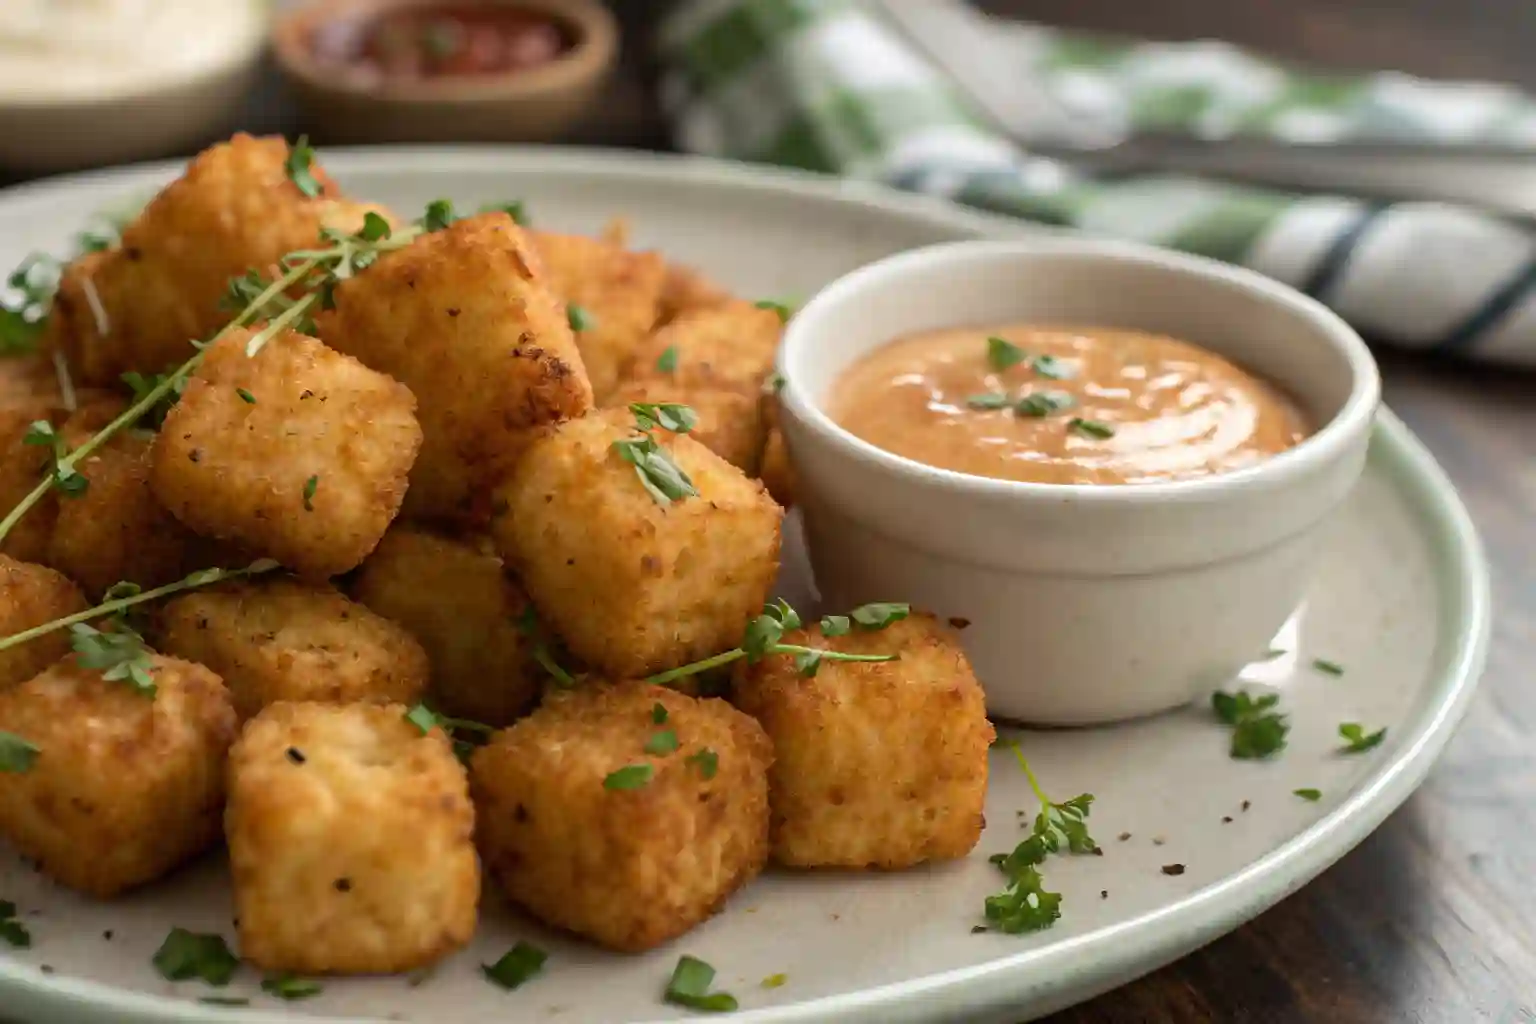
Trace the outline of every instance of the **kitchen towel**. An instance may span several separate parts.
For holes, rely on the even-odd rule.
[[[662,99],[681,149],[706,155],[790,166],[876,181],[1027,219],[1189,251],[1250,267],[1299,288],[1331,306],[1373,341],[1503,363],[1536,366],[1536,232],[1527,224],[1440,202],[1376,202],[1343,195],[1300,195],[1190,177],[1158,174],[1095,180],[1063,161],[1033,155],[975,117],[951,83],[873,10],[854,0],[684,0],[658,29]],[[1146,128],[1185,131],[1208,138],[1250,133],[1317,144],[1360,140],[1536,145],[1536,103],[1517,90],[1493,85],[1427,82],[1398,74],[1326,76],[1291,70],[1219,43],[1125,43],[990,19],[956,5],[952,16],[978,21],[978,60],[1002,61],[1084,122],[1109,135]]]

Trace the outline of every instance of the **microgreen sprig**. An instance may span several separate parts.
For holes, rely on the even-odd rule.
[[[50,466],[48,483],[66,497],[80,497],[88,488],[89,480],[74,469],[68,445],[48,420],[37,420],[30,425],[23,438],[24,445],[47,447],[50,451]]]
[[[657,504],[667,508],[672,502],[698,495],[698,491],[692,481],[655,437],[654,430],[660,428],[676,433],[687,433],[697,425],[697,415],[690,407],[672,403],[633,403],[628,407],[636,421],[637,436],[614,441],[611,447],[620,457],[634,466],[638,479]]]
[[[534,660],[561,688],[570,689],[577,685],[576,677],[560,665],[552,653],[540,627],[535,606],[528,604],[518,619],[517,626],[520,633],[532,641],[531,655]]]
[[[76,623],[70,626],[71,646],[80,667],[101,672],[103,680],[124,683],[143,696],[154,698],[157,689],[153,676],[153,658],[142,636],[120,623],[111,631],[102,631],[85,623]]]
[[[1275,710],[1279,700],[1278,694],[1268,694],[1255,698],[1246,692],[1228,693],[1216,690],[1212,697],[1213,711],[1222,722],[1233,727],[1229,751],[1232,758],[1246,760],[1264,759],[1273,756],[1285,747],[1289,726],[1287,716]]]
[[[418,703],[407,711],[404,717],[405,721],[414,726],[425,736],[435,728],[440,728],[450,740],[458,757],[462,760],[467,760],[477,746],[483,745],[496,731],[494,727],[470,720],[450,717],[436,712],[424,703]]]

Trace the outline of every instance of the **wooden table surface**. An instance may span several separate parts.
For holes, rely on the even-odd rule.
[[[1493,566],[1496,610],[1492,648],[1482,689],[1461,731],[1423,788],[1373,836],[1309,886],[1247,926],[1159,973],[1050,1019],[1049,1024],[1357,1024],[1536,1023],[1536,488],[1536,375],[1471,368],[1383,354],[1387,401],[1436,454],[1456,483],[1480,528]],[[1329,0],[1162,0],[989,0],[983,6],[1014,17],[1173,39],[1214,36],[1335,67],[1393,67],[1429,75],[1502,78],[1536,89],[1536,4],[1514,0],[1404,0],[1375,4]],[[665,132],[633,65],[583,140],[640,146],[665,146]],[[291,111],[274,91],[255,96],[246,122],[252,130],[293,130]],[[640,35],[656,4],[622,0],[617,5],[631,37]]]

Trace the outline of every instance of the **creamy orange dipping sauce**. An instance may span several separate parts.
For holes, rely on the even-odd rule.
[[[836,383],[829,411],[838,424],[877,447],[929,465],[983,477],[1052,484],[1128,484],[1185,479],[1228,472],[1266,459],[1299,443],[1309,432],[1301,412],[1285,395],[1217,354],[1170,337],[1115,329],[1015,325],[935,331],[900,339],[865,356]]]

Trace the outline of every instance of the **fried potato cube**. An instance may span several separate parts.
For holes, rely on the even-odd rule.
[[[395,973],[426,966],[469,942],[476,925],[481,876],[472,840],[474,818],[465,771],[440,729],[425,735],[406,719],[403,705],[292,703],[271,704],[247,724],[229,759],[229,798],[225,825],[232,870],[241,957],[265,970],[311,974]]]
[[[12,356],[0,355],[0,410],[13,408],[19,405],[31,405],[40,401],[62,408],[63,403],[55,366],[45,354],[26,356]]]
[[[7,514],[27,497],[50,470],[51,453],[47,447],[25,443],[25,438],[33,422],[44,421],[55,427],[62,418],[60,411],[50,400],[40,399],[0,409],[0,516]],[[57,509],[57,494],[51,490],[26,513],[0,542],[0,552],[23,562],[46,563]]]
[[[926,614],[915,614],[878,631],[859,628],[831,639],[810,628],[787,634],[783,641],[849,653],[899,655],[899,661],[867,663],[823,661],[814,676],[805,677],[786,656],[737,667],[735,703],[762,724],[774,744],[776,759],[770,774],[772,817],[772,856],[781,864],[800,867],[903,868],[923,862],[963,857],[977,844],[982,831],[990,745],[995,733],[986,716],[983,693],[952,630]]]
[[[694,268],[679,263],[668,263],[665,269],[657,327],[662,326],[672,321],[685,312],[724,305],[734,297],[724,288]]]
[[[322,226],[355,231],[370,207],[345,201],[317,162],[309,167],[321,194],[307,197],[288,175],[289,146],[281,137],[257,138],[241,134],[194,157],[183,175],[160,192],[124,230],[119,247],[86,255],[64,269],[43,344],[65,353],[78,383],[113,386],[124,371],[159,372],[192,356],[191,339],[207,339],[230,319],[232,311],[221,306],[229,281],[252,270],[267,272],[285,253],[318,245]]]
[[[737,645],[748,620],[760,611],[777,571],[782,511],[756,482],[691,438],[658,429],[652,435],[697,489],[697,495],[659,505],[613,444],[639,437],[629,410],[606,410],[559,425],[531,447],[511,479],[499,490],[494,535],[499,551],[518,574],[545,619],[577,658],[597,670],[619,678],[642,675],[705,657]]]
[[[485,496],[509,471],[537,427],[586,412],[592,405],[591,389],[565,315],[526,233],[504,212],[463,219],[444,230],[425,235],[336,288],[336,309],[318,316],[318,335],[329,345],[406,384],[416,396],[424,438],[422,454],[412,474],[406,509],[409,516],[485,524],[489,511]]]
[[[164,422],[154,446],[150,478],[155,495],[182,522],[200,534],[234,542],[309,577],[321,578],[352,570],[372,550],[397,513],[422,439],[411,391],[396,381],[295,331],[280,331],[252,358],[245,353],[251,332],[242,328],[212,347]]]
[[[781,432],[776,428],[769,431],[763,452],[758,474],[770,494],[781,507],[789,510],[795,503],[796,481],[793,467]]]
[[[539,693],[542,674],[532,658],[532,640],[520,626],[531,607],[526,593],[505,570],[501,558],[472,544],[396,524],[358,571],[351,589],[355,600],[407,629],[425,648],[431,667],[431,693],[435,708],[449,715],[499,727],[513,722],[530,707]]]
[[[152,492],[149,481],[152,440],[136,432],[122,432],[74,466],[89,484],[80,495],[58,499],[58,509],[48,548],[47,562],[79,583],[88,595],[98,600],[115,582],[130,581],[147,589],[171,582],[200,567],[194,562],[207,545],[168,512]],[[59,429],[71,449],[85,442],[125,406],[115,399],[90,407],[83,407]]]
[[[617,384],[642,340],[652,331],[660,311],[660,298],[666,270],[661,256],[651,252],[633,252],[607,241],[582,236],[535,232],[535,243],[550,274],[555,292],[567,304],[579,307],[587,322],[575,336],[596,400],[602,403]]]
[[[261,579],[183,594],[166,604],[158,613],[154,640],[161,650],[204,664],[220,674],[242,719],[252,717],[266,706],[281,701],[415,703],[426,689],[429,662],[419,643],[400,626],[354,602],[330,586],[314,586],[283,579]]]
[[[731,894],[758,875],[766,861],[768,816],[766,775],[773,751],[758,724],[719,699],[698,700],[661,686],[628,682],[592,684],[549,697],[541,708],[476,751],[471,761],[471,785],[477,813],[477,837],[487,871],[511,899],[544,921],[619,951],[640,952],[679,936],[714,914]]]
[[[0,834],[22,854],[37,861],[42,872],[63,885],[103,899],[159,878],[217,840],[224,797],[224,761],[238,726],[227,692],[216,674],[199,665],[150,653],[149,671],[156,689],[152,698],[66,657],[32,679],[0,693],[0,730],[23,738],[39,750],[31,769],[0,779]]]
[[[757,388],[727,387],[683,387],[666,380],[646,378],[623,383],[610,398],[608,405],[618,409],[626,408],[630,403],[678,403],[692,408],[698,416],[698,425],[690,432],[690,436],[750,476],[756,474],[765,439],[765,432],[760,397]]]
[[[724,388],[758,391],[772,370],[783,325],[777,313],[738,299],[724,304],[685,312],[649,337],[638,351],[629,376],[636,380],[663,379],[685,389]]]
[[[51,621],[83,611],[88,607],[84,596],[76,585],[59,572],[41,565],[25,563],[0,555],[0,637],[8,637]],[[62,630],[47,634],[0,652],[0,691],[31,679],[68,654],[70,645],[68,633]]]

